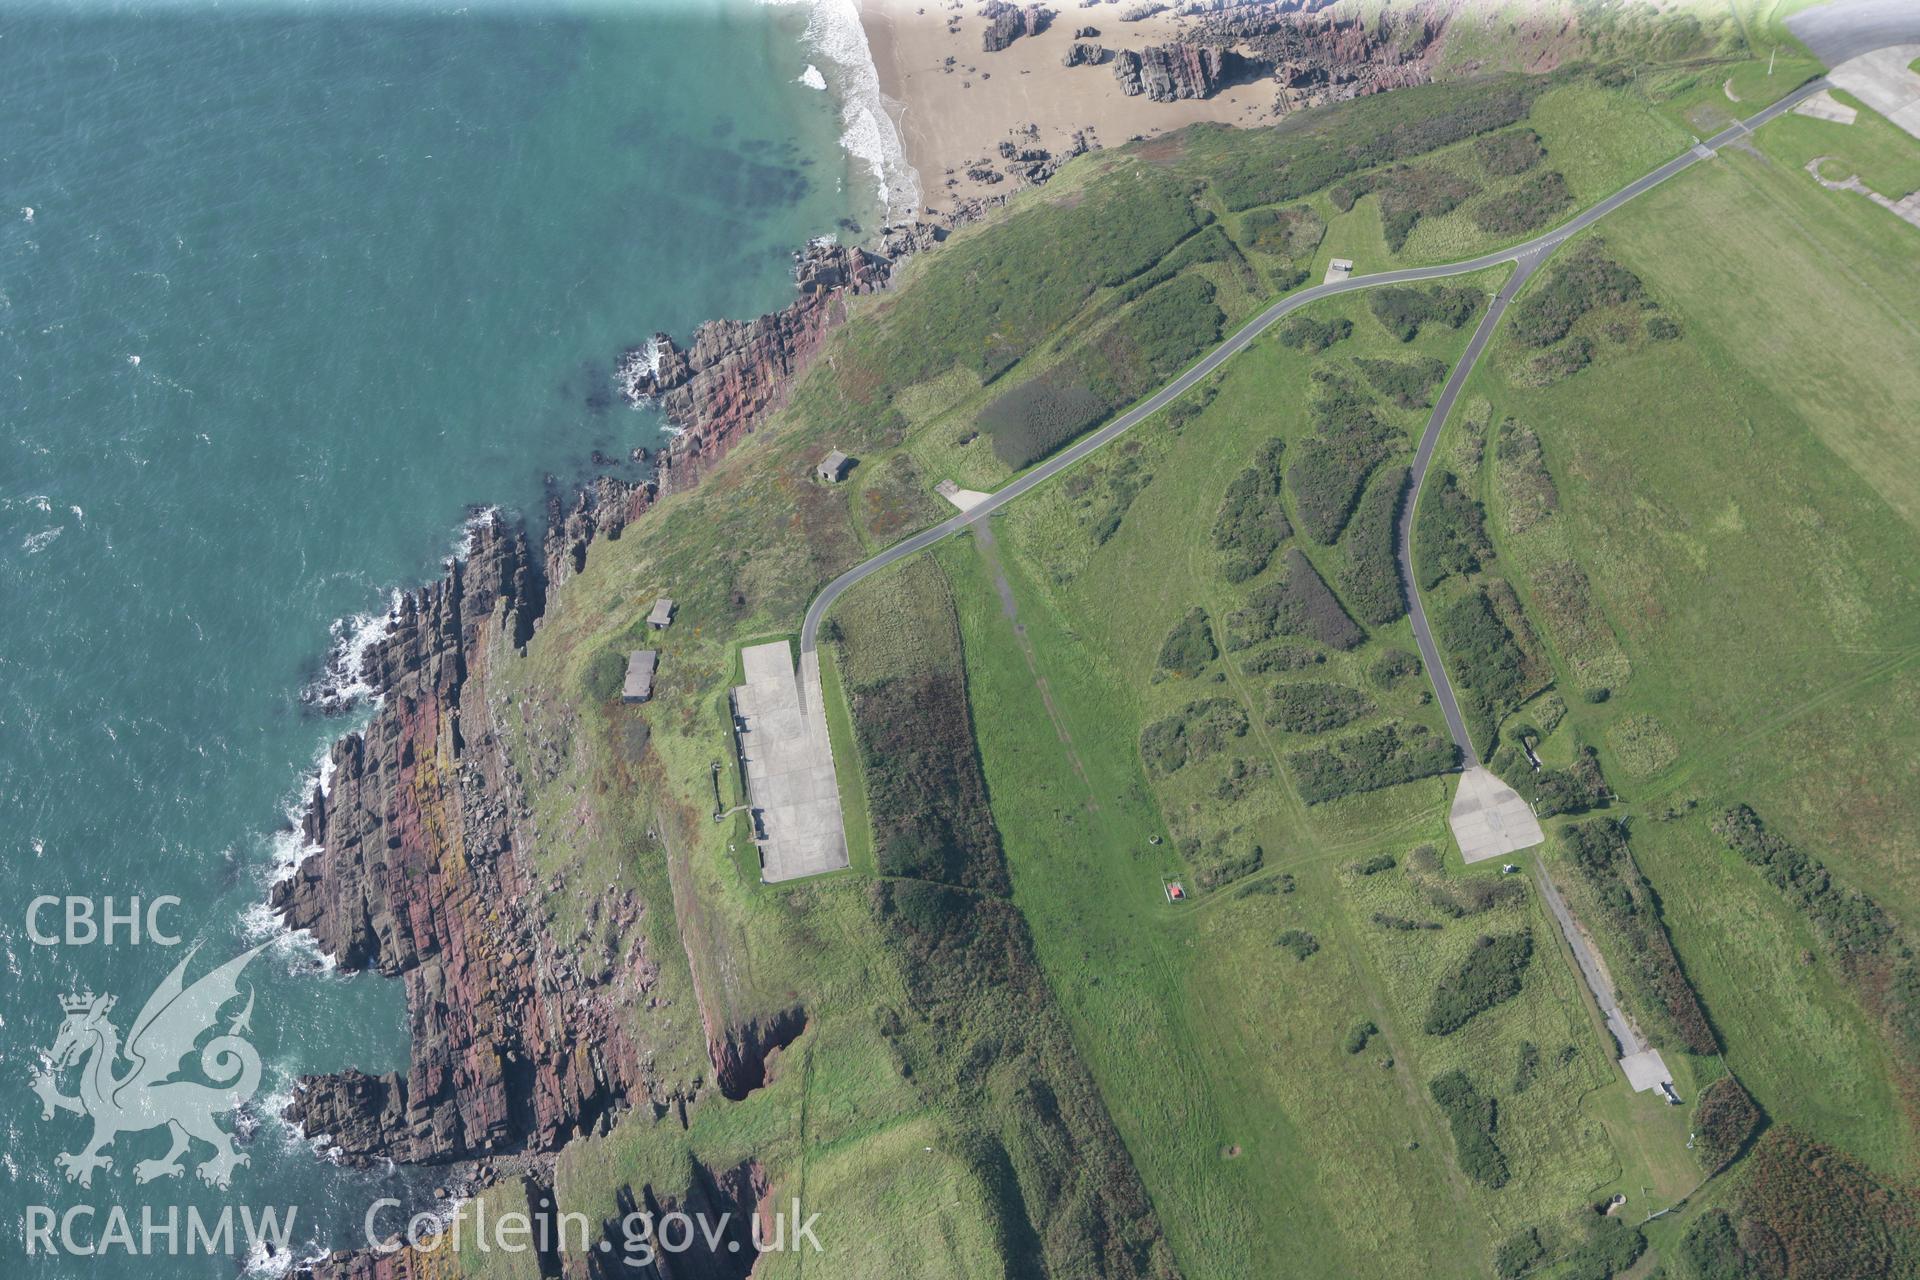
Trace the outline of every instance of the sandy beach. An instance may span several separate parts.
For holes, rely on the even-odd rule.
[[[1112,3],[1062,9],[1043,33],[1017,38],[1008,48],[992,53],[982,51],[987,22],[975,4],[957,0],[922,5],[912,0],[861,0],[860,14],[884,96],[927,207],[942,211],[969,197],[1007,192],[1018,187],[1014,178],[994,185],[968,178],[967,170],[980,164],[998,165],[997,147],[1007,139],[1060,154],[1070,150],[1074,133],[1083,131],[1090,146],[1117,146],[1137,136],[1151,136],[1205,120],[1254,126],[1271,120],[1276,87],[1266,80],[1226,88],[1210,99],[1163,102],[1122,94],[1111,64],[1068,68],[1062,64],[1079,28],[1093,26],[1100,34],[1085,39],[1112,49],[1137,49],[1172,41],[1188,20],[1167,12],[1136,22],[1121,21],[1122,6]]]

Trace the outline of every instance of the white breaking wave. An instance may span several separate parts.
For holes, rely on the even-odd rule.
[[[919,207],[919,179],[907,161],[902,140],[887,107],[869,44],[859,18],[857,0],[762,0],[770,4],[805,3],[810,8],[805,37],[806,45],[832,65],[841,103],[841,145],[869,169],[890,222],[909,220]],[[819,67],[809,64],[808,73],[819,74]],[[813,87],[824,88],[826,77],[820,74],[821,84]],[[813,84],[803,73],[801,81]]]
[[[403,594],[397,589],[390,594],[387,609],[382,612],[364,612],[336,620],[330,627],[330,643],[322,673],[302,693],[302,699],[326,712],[343,711],[360,702],[376,700],[378,691],[364,678],[364,660],[373,647],[387,636],[398,617]]]
[[[801,75],[797,78],[798,82],[818,91],[824,91],[828,88],[824,76],[816,65],[809,64]]]
[[[64,532],[64,527],[54,527],[32,535],[23,540],[22,546],[28,555],[37,554],[42,551]]]

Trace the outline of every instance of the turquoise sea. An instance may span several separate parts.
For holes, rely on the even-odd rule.
[[[366,709],[323,715],[304,694],[346,620],[381,613],[392,592],[436,576],[477,504],[539,513],[550,476],[563,484],[658,438],[659,424],[609,394],[609,365],[624,345],[713,316],[755,314],[787,300],[791,250],[819,233],[854,235],[878,219],[874,179],[842,149],[838,102],[806,83],[805,7],[645,3],[475,5],[185,4],[68,7],[0,4],[0,1173],[0,1275],[233,1276],[241,1267],[226,1257],[28,1258],[28,1208],[96,1207],[77,1235],[103,1242],[109,1209],[178,1206],[296,1206],[298,1247],[357,1244],[363,1208],[375,1194],[430,1195],[433,1175],[341,1170],[264,1117],[226,1194],[187,1178],[136,1187],[130,1166],[165,1149],[163,1131],[121,1136],[114,1168],[80,1189],[54,1163],[86,1140],[87,1122],[65,1112],[45,1121],[28,1081],[73,992],[115,993],[121,1031],[186,947],[38,945],[27,936],[28,904],[38,895],[183,900],[163,922],[205,946],[193,974],[268,940],[242,981],[256,996],[251,1038],[267,1062],[260,1115],[299,1072],[401,1067],[406,1053],[399,983],[320,972],[312,952],[259,919],[273,864],[290,849],[284,824],[323,747]]]

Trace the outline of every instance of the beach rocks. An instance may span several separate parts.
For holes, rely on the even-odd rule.
[[[1144,94],[1152,101],[1163,102],[1209,98],[1220,87],[1231,53],[1221,47],[1170,44],[1150,47],[1140,51],[1122,50],[1117,54],[1114,65],[1122,93],[1129,96]]]
[[[1255,0],[1249,4],[1226,1],[1209,7],[1191,6],[1184,11],[1198,16],[1195,24],[1182,38],[1190,44],[1233,48],[1249,70],[1270,75],[1282,88],[1277,108],[1282,111],[1336,101],[1428,81],[1454,9],[1444,0],[1420,0],[1411,6],[1386,9],[1372,21],[1328,9],[1329,0]]]
[[[1102,65],[1112,57],[1112,53],[1101,44],[1078,40],[1069,46],[1067,53],[1063,57],[1063,66],[1068,67]]]
[[[1044,31],[1054,15],[1053,11],[1038,5],[1019,6],[1002,0],[989,0],[980,11],[989,21],[983,36],[983,50],[990,53],[1003,50],[1021,36],[1036,35]]]

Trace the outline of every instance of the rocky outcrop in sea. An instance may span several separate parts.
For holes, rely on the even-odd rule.
[[[314,849],[272,893],[272,907],[289,927],[304,931],[345,970],[377,970],[405,982],[412,1050],[409,1071],[372,1076],[353,1071],[303,1079],[286,1116],[348,1163],[444,1163],[523,1151],[553,1151],[578,1134],[603,1130],[620,1109],[651,1091],[627,1012],[647,995],[655,972],[635,922],[646,906],[611,888],[593,904],[632,943],[602,966],[587,968],[546,934],[529,870],[519,854],[526,811],[521,783],[505,754],[483,689],[486,671],[527,643],[544,609],[546,575],[521,527],[494,513],[472,526],[468,557],[450,563],[445,579],[404,598],[391,631],[366,654],[364,677],[383,697],[366,731],[343,736],[332,748],[330,787],[314,792],[301,827]]]
[[[749,321],[723,320],[705,322],[695,332],[691,347],[682,350],[668,334],[656,334],[648,343],[625,351],[616,367],[616,383],[630,402],[655,404],[681,433],[663,455],[661,485],[666,490],[691,483],[702,463],[720,456],[764,417],[784,404],[794,378],[834,324],[844,317],[844,298],[881,289],[889,280],[893,262],[882,254],[818,240],[799,256],[796,267],[797,298],[785,308]]]

